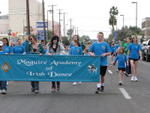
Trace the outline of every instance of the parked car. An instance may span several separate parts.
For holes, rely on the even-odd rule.
[[[143,42],[142,45],[142,60],[147,61],[149,62],[150,60],[150,39],[148,40]]]

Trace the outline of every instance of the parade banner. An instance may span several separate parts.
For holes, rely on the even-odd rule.
[[[100,61],[99,57],[95,56],[94,57],[88,56],[59,56],[39,55],[0,55],[0,80],[13,81],[56,81],[71,82],[75,81],[92,82],[98,82],[100,77],[99,76],[99,71]]]

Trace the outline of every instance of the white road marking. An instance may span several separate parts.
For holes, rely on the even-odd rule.
[[[126,99],[131,99],[131,97],[124,88],[119,88],[119,89],[125,98]]]

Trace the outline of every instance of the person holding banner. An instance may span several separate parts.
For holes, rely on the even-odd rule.
[[[10,50],[9,41],[7,38],[3,38],[2,42],[3,40],[3,50],[5,54],[10,54]]]
[[[69,51],[69,54],[72,55],[82,55],[82,48],[81,48],[79,43],[76,39],[74,42],[74,46],[71,47]],[[77,85],[77,82],[73,82],[73,85]],[[81,84],[81,82],[78,83]]]
[[[0,81],[0,93],[3,94],[7,94],[7,82],[5,81]],[[3,43],[4,42],[0,41],[0,55],[5,54],[5,52],[3,50]]]
[[[26,54],[37,54],[38,52],[38,47],[37,40],[31,36],[28,36],[25,42],[22,44],[24,48]],[[32,92],[36,94],[40,93],[39,92],[39,82],[37,81],[31,81],[31,88],[32,86],[31,91]]]
[[[61,55],[65,54],[65,50],[62,44],[58,42],[60,41],[60,40],[58,36],[53,36],[48,46],[47,50],[47,54],[50,55]],[[59,91],[60,89],[60,82],[58,81],[54,82],[56,81],[52,81],[52,87],[51,88],[52,92],[55,91]]]
[[[111,55],[111,49],[108,43],[104,41],[104,36],[103,32],[99,32],[97,35],[98,41],[93,43],[90,47],[89,50],[89,54],[92,56],[100,56],[100,68],[101,82],[97,83],[97,89],[95,93],[98,94],[104,91],[104,86],[105,76],[107,68],[108,63],[107,62],[107,56]]]
[[[40,54],[39,51],[37,40],[36,38],[32,37],[31,44],[32,42],[32,54]],[[32,86],[31,91],[34,92],[36,94],[40,93],[39,92],[39,81],[31,81],[31,88]]]
[[[15,46],[13,48],[13,53],[16,54],[23,54],[25,52],[24,48],[21,43],[21,41],[22,40],[18,39]]]
[[[70,43],[69,49],[70,48],[73,46],[74,46],[74,43],[76,40],[79,44],[80,47],[79,38],[79,36],[77,35],[75,35],[72,37],[72,41]]]

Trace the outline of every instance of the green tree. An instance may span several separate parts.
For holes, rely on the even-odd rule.
[[[68,29],[67,34],[70,39],[71,39],[71,38],[73,34],[73,29]]]
[[[46,40],[51,40],[52,36],[53,36],[52,31],[48,30],[48,39]]]
[[[62,38],[62,43],[65,45],[69,45],[70,43],[68,39],[69,38],[65,36],[63,37]]]
[[[123,30],[123,28],[118,30],[117,31],[118,36],[116,40],[122,40],[122,42],[125,38],[130,37],[133,35],[143,35],[143,33],[141,29],[139,28],[134,27],[130,26],[130,27],[125,26]],[[108,39],[110,41],[114,40],[113,39],[113,38],[112,34],[111,34]]]
[[[110,9],[109,15],[110,13],[109,21],[109,25],[113,26],[112,27],[112,35],[114,32],[115,31],[114,26],[117,25],[117,20],[116,16],[117,16],[119,12],[117,8],[117,7],[114,6],[111,8]]]
[[[86,35],[84,35],[80,37],[80,42],[84,42],[82,43],[90,41],[90,37]]]

